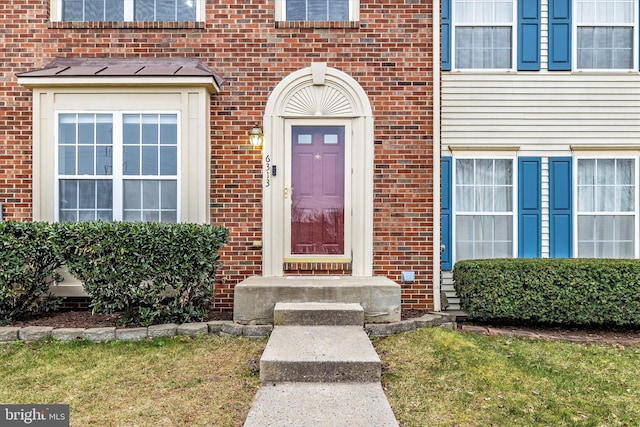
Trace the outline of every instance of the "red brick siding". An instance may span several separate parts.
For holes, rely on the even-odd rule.
[[[96,23],[90,24],[49,23],[49,0],[15,0],[0,2],[0,53],[0,203],[4,204],[5,218],[23,220],[32,219],[31,120],[32,93],[17,84],[15,73],[41,67],[57,56],[196,56],[227,79],[220,93],[211,97],[211,222],[230,228],[230,244],[223,252],[223,267],[216,302],[219,307],[232,307],[234,285],[249,275],[261,275],[261,249],[253,246],[253,242],[261,240],[261,154],[246,145],[246,131],[260,122],[269,94],[284,77],[314,61],[321,61],[350,75],[362,85],[372,103],[375,122],[374,274],[387,276],[399,282],[401,271],[410,270],[416,273],[416,283],[403,286],[403,305],[407,308],[432,308],[432,301],[433,230],[432,57],[432,2],[415,0],[362,0],[359,23],[275,23],[273,2],[225,0],[207,3],[206,22],[187,24]]]

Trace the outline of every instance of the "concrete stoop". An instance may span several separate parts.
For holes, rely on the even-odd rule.
[[[260,377],[263,384],[258,393],[244,425],[248,427],[282,426],[319,426],[344,427],[399,426],[380,384],[381,372],[381,362],[363,327],[365,317],[362,305],[351,303],[276,303],[274,309],[274,328],[260,361]]]

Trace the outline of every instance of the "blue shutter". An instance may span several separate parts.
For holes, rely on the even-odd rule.
[[[549,50],[548,69],[558,71],[567,70],[571,70],[571,55],[572,51],[571,46],[572,23],[571,22],[571,0],[549,0]]]
[[[540,39],[541,17],[541,4],[540,0],[519,0],[518,5],[518,70],[522,70],[535,71],[540,70]]]
[[[441,254],[441,266],[442,270],[452,270],[452,182],[452,157],[442,157],[441,162],[441,242],[445,247]]]
[[[522,258],[537,258],[541,257],[541,240],[542,242],[541,230],[541,158],[537,157],[520,157],[518,160],[518,256]]]
[[[549,189],[550,255],[551,258],[567,258],[572,257],[572,157],[551,157],[549,160]]]
[[[441,13],[441,69],[444,71],[451,71],[451,52],[452,48],[451,43],[451,0],[442,0]]]

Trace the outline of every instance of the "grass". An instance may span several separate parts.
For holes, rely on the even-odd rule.
[[[640,347],[630,347],[531,340],[524,338],[490,337],[438,328],[424,329],[374,340],[374,344],[383,362],[383,385],[398,420],[403,427],[449,426],[640,426]]]
[[[259,385],[256,366],[267,341],[235,337],[206,336],[194,338],[180,337],[150,341],[94,343],[83,341],[68,343],[49,341],[26,344],[18,342],[0,346],[0,403],[70,403],[71,426],[239,426],[244,421]]]
[[[374,345],[383,362],[383,385],[399,422],[403,427],[446,426],[640,426],[640,347],[554,342],[502,337],[490,337],[438,328],[427,328],[374,340]],[[63,343],[50,341],[0,345],[0,403],[70,403],[72,426],[242,426],[259,385],[257,364],[267,341],[235,337],[206,336],[196,338],[180,337],[141,342]]]

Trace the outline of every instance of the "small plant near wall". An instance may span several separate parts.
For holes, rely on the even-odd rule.
[[[503,259],[467,260],[456,263],[454,270],[454,285],[461,300],[461,307],[469,319],[499,321],[577,325],[640,326],[640,261],[632,259],[579,259]]]
[[[191,224],[169,224],[134,222],[81,222],[56,224],[53,239],[56,251],[71,274],[83,282],[84,289],[91,296],[93,312],[120,312],[119,320],[126,325],[147,325],[172,322],[179,323],[203,320],[208,313],[214,292],[216,271],[220,267],[218,251],[227,243],[228,229],[218,226]]]
[[[60,299],[53,296],[49,290],[51,284],[62,279],[55,271],[62,265],[59,259],[55,254],[50,239],[51,225],[41,222],[26,222],[0,221],[0,324],[8,324],[14,321],[42,315],[55,310],[59,307]]]

